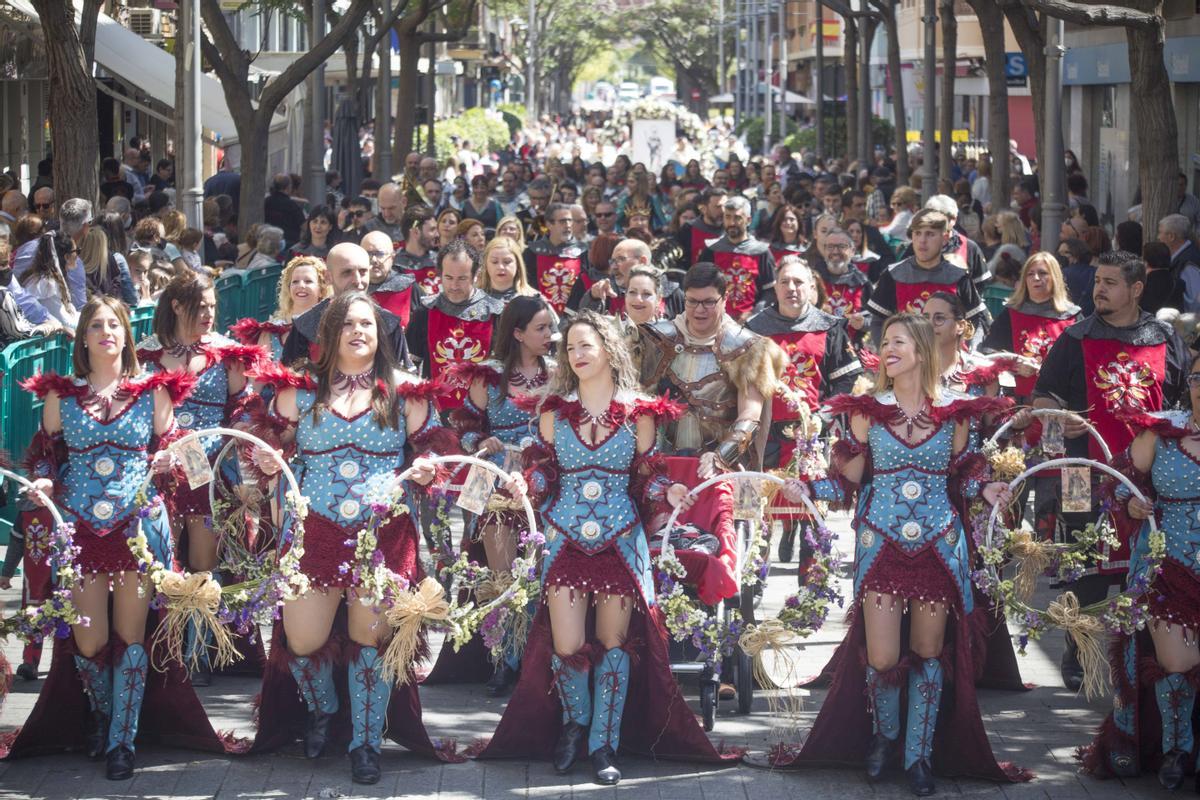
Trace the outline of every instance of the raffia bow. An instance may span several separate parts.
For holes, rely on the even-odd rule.
[[[210,662],[213,667],[227,666],[241,657],[226,626],[221,623],[219,616],[222,587],[214,580],[210,572],[183,574],[166,571],[159,585],[159,590],[166,600],[165,618],[153,637],[153,647],[162,647],[168,660],[175,660],[194,671],[199,669],[203,644],[193,647],[190,657],[185,658],[186,640],[189,636],[202,643],[212,640]]]
[[[1023,530],[1011,532],[1008,538],[1008,549],[1013,558],[1021,562],[1013,581],[1014,593],[1021,602],[1028,602],[1035,590],[1037,579],[1044,574],[1052,559],[1052,545],[1048,542],[1034,537],[1031,532]]]
[[[795,654],[790,647],[796,635],[777,619],[770,619],[755,625],[748,625],[738,640],[739,647],[752,659],[753,678],[757,685],[768,690],[783,689],[780,694],[770,690],[766,696],[769,711],[773,718],[784,722],[773,727],[784,730],[791,730],[799,728],[801,705],[801,697],[797,691],[796,662]],[[766,667],[763,652],[770,650],[776,654],[775,663],[783,662],[784,673],[782,682],[776,681]]]
[[[1102,641],[1106,631],[1100,621],[1084,612],[1074,592],[1066,592],[1048,606],[1046,616],[1051,622],[1072,637],[1078,650],[1078,660],[1084,672],[1082,687],[1087,699],[1094,699],[1107,693],[1109,681],[1105,656]]]
[[[479,604],[485,604],[494,600],[505,592],[513,583],[514,577],[511,571],[503,571],[494,574],[482,581],[475,590],[476,598]]]
[[[401,685],[407,684],[412,674],[412,663],[418,650],[423,624],[443,622],[449,620],[450,606],[442,586],[434,579],[427,577],[413,590],[401,593],[395,602],[385,613],[385,619],[394,632],[384,653],[381,673],[384,680]]]

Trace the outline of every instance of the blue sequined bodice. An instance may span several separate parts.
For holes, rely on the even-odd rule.
[[[630,470],[636,451],[636,439],[632,425],[620,426],[598,446],[590,447],[583,443],[573,425],[559,415],[554,422],[555,447],[559,468],[559,497],[544,513],[549,522],[587,551],[593,552],[603,548],[612,538],[629,532],[638,522],[636,510],[629,494]]]
[[[299,419],[296,431],[297,461],[301,493],[309,498],[312,510],[341,526],[351,528],[366,523],[371,512],[369,503],[373,497],[383,498],[393,476],[402,467],[407,436],[403,410],[400,415],[397,428],[380,428],[371,407],[349,420],[328,409],[321,410],[317,423],[313,421],[312,407],[316,399],[315,390],[298,389],[296,396]]]
[[[1160,528],[1165,532],[1167,555],[1195,573],[1200,574],[1200,460],[1189,455],[1181,449],[1179,439],[1160,436],[1156,444],[1155,458],[1151,471],[1152,481],[1157,494],[1156,507],[1160,515]],[[1138,544],[1145,546],[1145,535]]]
[[[175,408],[175,421],[182,431],[200,430],[223,426],[225,422],[225,411],[229,398],[229,383],[227,369],[223,363],[216,361],[197,374],[197,382],[191,394]],[[203,444],[210,457],[215,456],[223,444],[222,437],[205,437]],[[232,345],[233,341],[212,335],[207,341],[214,346]],[[150,372],[160,371],[162,367],[154,361],[147,360],[145,367]],[[147,347],[162,347],[152,337],[139,345],[139,349]]]
[[[882,424],[870,428],[869,441],[873,462],[873,473],[861,519],[878,533],[894,541],[906,550],[917,550],[946,533],[954,520],[947,489],[947,474],[952,454],[954,425],[944,423],[924,441],[914,446],[908,446]]]
[[[68,460],[61,474],[63,504],[99,532],[113,529],[137,514],[134,498],[149,473],[149,445],[154,432],[154,391],[141,392],[135,400],[106,423],[100,421],[85,409],[75,397],[63,397],[60,404],[63,435],[68,451]]]

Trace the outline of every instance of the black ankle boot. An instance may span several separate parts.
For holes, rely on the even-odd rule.
[[[570,770],[576,761],[580,759],[586,751],[586,744],[589,731],[588,727],[572,721],[564,723],[562,731],[554,750],[554,768],[557,773],[564,774]]]
[[[1158,774],[1160,783],[1163,788],[1172,791],[1178,789],[1183,783],[1185,775],[1186,761],[1189,754],[1179,750],[1172,750],[1164,755]]]
[[[209,687],[212,683],[212,671],[206,666],[200,668],[191,675],[191,679],[193,687]]]
[[[1078,660],[1078,650],[1073,639],[1068,635],[1066,639],[1066,648],[1060,661],[1060,672],[1065,688],[1073,692],[1078,692],[1083,684],[1084,672]]]
[[[591,754],[595,783],[602,785],[614,785],[618,783],[621,777],[621,773],[615,763],[615,755],[609,746],[605,745]]]
[[[90,715],[89,725],[85,738],[87,756],[92,759],[97,759],[105,755],[110,718],[101,712],[93,710]]]
[[[932,795],[935,791],[935,784],[931,764],[926,759],[919,759],[907,771],[910,788],[915,795],[922,797]]]
[[[306,757],[312,759],[320,757],[327,741],[329,725],[333,715],[320,712],[308,711],[304,743]]]
[[[135,756],[134,751],[123,745],[118,745],[107,753],[106,775],[107,779],[115,781],[129,779],[133,776],[135,767]]]
[[[486,685],[487,694],[491,697],[502,697],[507,695],[510,691],[515,680],[516,675],[515,671],[510,668],[507,663],[501,662],[496,668]]]
[[[364,744],[350,751],[350,756],[352,779],[353,783],[369,785],[377,783],[382,775],[379,762],[380,754],[373,749],[370,745]]]
[[[895,740],[889,739],[881,734],[875,734],[872,740],[865,760],[866,772],[868,780],[876,780],[882,775],[891,756]]]

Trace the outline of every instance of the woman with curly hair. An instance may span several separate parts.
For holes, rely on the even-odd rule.
[[[332,290],[324,260],[315,256],[297,256],[288,263],[280,276],[277,309],[266,323],[250,317],[240,320],[230,327],[230,333],[243,344],[260,346],[268,350],[273,361],[278,362],[282,356],[283,348],[290,334],[292,320],[310,309],[322,300],[332,295]]]

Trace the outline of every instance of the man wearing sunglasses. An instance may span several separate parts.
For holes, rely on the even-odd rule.
[[[43,186],[33,192],[31,204],[31,212],[41,218],[48,223],[57,219],[58,215],[57,206],[53,189],[48,186]]]
[[[641,368],[641,383],[656,394],[665,392],[688,408],[682,417],[665,428],[667,454],[699,456],[698,475],[702,480],[741,464],[753,470],[761,461],[757,438],[764,412],[764,398],[773,397],[787,358],[770,339],[757,335],[726,314],[728,278],[714,263],[699,262],[691,267],[684,278],[684,314],[641,326],[644,350]]]
[[[561,203],[552,203],[546,209],[545,218],[547,237],[530,242],[524,254],[526,274],[531,285],[538,289],[557,314],[562,315],[579,275],[587,270],[587,252],[573,238],[573,221],[570,207]]]
[[[1175,406],[1186,394],[1186,375],[1190,362],[1187,346],[1169,323],[1161,322],[1138,306],[1147,282],[1145,261],[1131,253],[1119,251],[1099,255],[1093,290],[1095,312],[1069,328],[1052,345],[1042,365],[1034,391],[1034,408],[1065,409],[1076,413],[1061,424],[1066,456],[1105,460],[1103,451],[1085,427],[1085,417],[1103,438],[1113,454],[1124,454],[1134,435],[1121,416],[1128,412],[1154,412]],[[1104,599],[1109,586],[1124,579],[1129,563],[1128,540],[1133,531],[1118,525],[1121,547],[1110,553],[1107,560],[1071,585],[1082,607]],[[1067,688],[1077,690],[1083,675],[1070,637],[1060,669]],[[1098,517],[1098,493],[1093,492],[1093,512],[1060,515],[1066,531],[1080,530]],[[1047,491],[1052,502],[1059,487],[1056,481]],[[1054,501],[1051,512],[1059,508]]]
[[[343,224],[343,241],[359,242],[365,234],[364,227],[373,217],[371,210],[371,203],[368,198],[359,196],[349,201]]]

